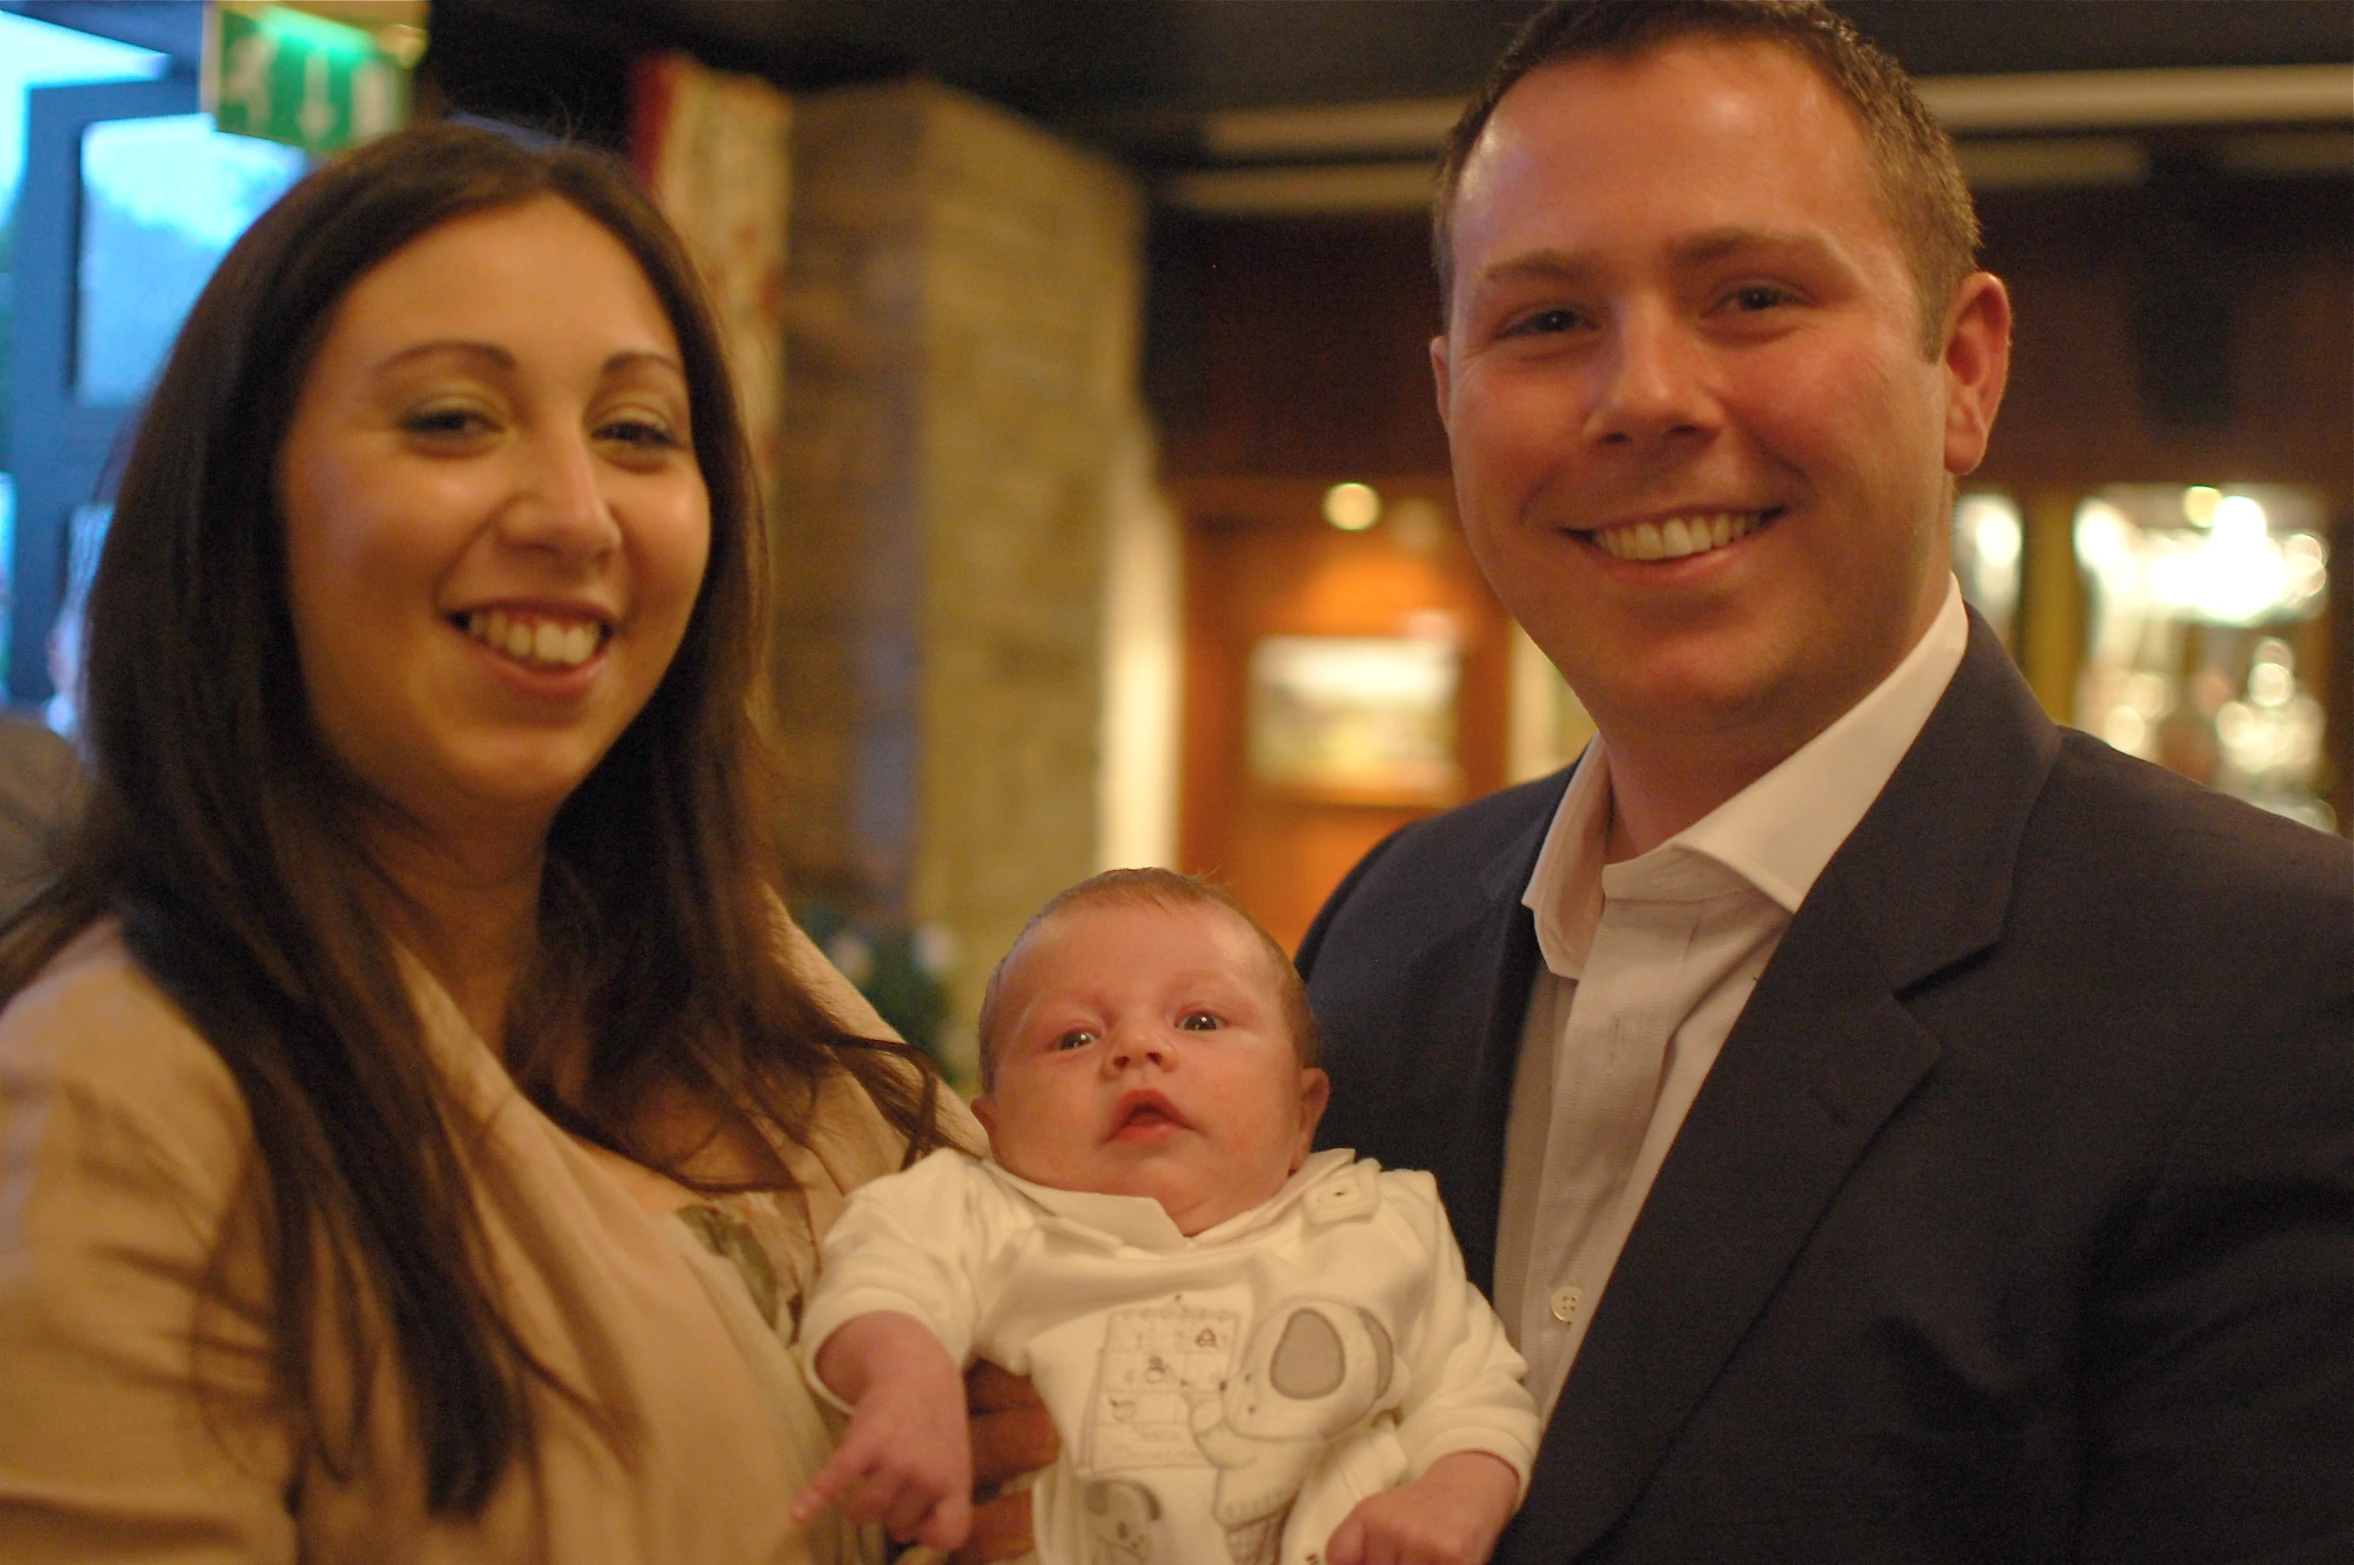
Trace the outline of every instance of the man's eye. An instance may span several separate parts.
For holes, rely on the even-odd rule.
[[[1197,1010],[1184,1014],[1179,1023],[1180,1030],[1193,1031],[1215,1031],[1223,1026],[1221,1019],[1214,1014],[1206,1011]]]
[[[1055,1037],[1051,1045],[1052,1050],[1059,1052],[1083,1048],[1095,1041],[1096,1036],[1092,1031],[1085,1029],[1073,1029]]]
[[[1512,335],[1535,335],[1556,334],[1575,330],[1582,322],[1576,311],[1566,308],[1552,308],[1535,312],[1513,323],[1507,334]]]
[[[1734,291],[1727,301],[1731,307],[1742,312],[1757,312],[1771,309],[1791,301],[1791,295],[1783,289],[1766,285],[1750,285]]]

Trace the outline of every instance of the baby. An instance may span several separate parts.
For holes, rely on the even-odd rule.
[[[1313,1565],[1484,1560],[1522,1493],[1540,1431],[1517,1355],[1466,1272],[1430,1177],[1308,1148],[1328,1094],[1303,985],[1280,947],[1214,887],[1163,870],[1102,874],[1058,896],[1030,923],[991,978],[980,1018],[984,1094],[973,1105],[991,1138],[991,1162],[946,1151],[858,1191],[830,1232],[801,1335],[814,1384],[855,1411],[839,1450],[792,1506],[800,1521],[838,1500],[856,1520],[881,1520],[899,1538],[952,1548],[968,1528],[970,1465],[960,1369],[980,1357],[1032,1378],[1062,1437],[1062,1453],[1032,1490],[1038,1555],[1050,1565]]]

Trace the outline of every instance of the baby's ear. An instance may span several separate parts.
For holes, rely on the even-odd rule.
[[[1330,1090],[1329,1076],[1319,1068],[1310,1067],[1301,1071],[1301,1111],[1300,1134],[1292,1164],[1294,1171],[1304,1161],[1323,1113],[1328,1105]]]
[[[972,1100],[970,1108],[986,1133],[993,1137],[995,1133],[995,1106],[992,1094],[984,1094]]]

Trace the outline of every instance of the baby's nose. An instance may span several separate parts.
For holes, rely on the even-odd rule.
[[[1149,1037],[1122,1037],[1115,1039],[1112,1049],[1107,1052],[1107,1057],[1114,1068],[1123,1070],[1146,1064],[1165,1065],[1168,1061],[1163,1041]]]

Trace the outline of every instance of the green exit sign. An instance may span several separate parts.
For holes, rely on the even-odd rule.
[[[208,8],[202,99],[220,131],[274,140],[316,153],[330,153],[401,127],[407,120],[410,104],[410,68],[423,50],[423,32],[406,24],[372,28],[347,24],[283,5],[221,0]]]

